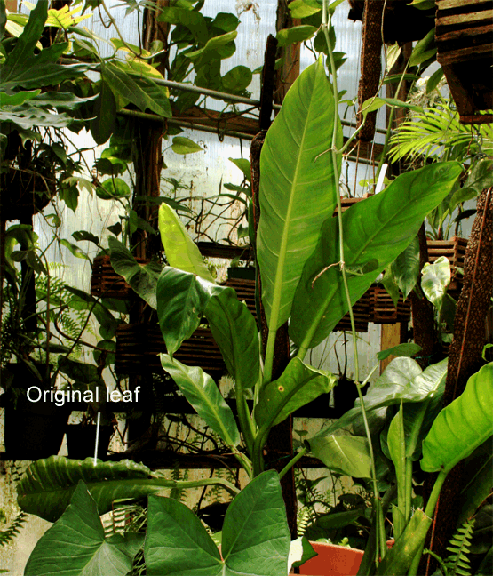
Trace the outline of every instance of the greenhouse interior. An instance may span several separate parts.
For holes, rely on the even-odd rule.
[[[293,573],[317,576],[492,576],[493,558],[493,0],[0,0],[0,572],[16,576],[286,576]]]

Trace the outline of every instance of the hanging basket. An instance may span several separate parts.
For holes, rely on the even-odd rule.
[[[480,111],[493,110],[493,76],[491,68],[493,64],[493,0],[436,0],[437,8],[435,23],[435,37],[438,50],[437,60],[441,64],[460,116],[460,122],[465,124],[493,122],[493,113],[480,115]]]
[[[117,327],[116,336],[115,368],[117,373],[128,374],[140,374],[145,371],[159,373],[163,370],[160,360],[159,354],[167,352],[159,326],[150,326],[143,324],[125,324]],[[198,366],[208,373],[216,377],[226,373],[226,368],[219,349],[209,328],[199,327],[190,339],[183,342],[181,348],[172,356],[182,363],[191,366]]]
[[[249,310],[257,320],[257,315],[255,295],[255,279],[231,277],[229,277],[225,284],[225,285],[234,289],[239,300],[245,302]],[[251,270],[255,271],[255,269],[239,268],[229,270],[240,271]],[[230,273],[228,269],[228,275]]]
[[[370,321],[376,324],[388,324],[405,323],[409,321],[411,311],[410,300],[403,301],[401,296],[396,307],[393,302],[392,298],[383,286],[377,285],[373,285],[371,289]]]
[[[451,279],[448,290],[453,293],[459,293],[463,284],[463,275],[465,254],[467,243],[467,239],[453,236],[450,240],[427,240],[428,256],[429,262],[432,263],[439,257],[444,256],[449,259],[451,272]]]
[[[41,211],[47,206],[56,193],[56,187],[53,174],[49,174],[45,176],[39,173],[28,170],[19,170],[11,167],[9,170],[1,175],[1,182],[0,187],[2,196],[0,220],[18,220],[28,218]]]
[[[126,300],[134,297],[135,293],[130,286],[125,282],[124,278],[115,272],[112,266],[108,255],[103,255],[95,258],[92,265],[91,286],[91,295],[100,298],[109,298],[121,300]],[[149,261],[141,258],[135,258],[139,264],[145,264]]]

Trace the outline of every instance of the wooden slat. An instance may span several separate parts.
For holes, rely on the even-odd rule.
[[[493,44],[482,45],[474,46],[453,51],[454,52],[440,53],[437,54],[437,59],[440,64],[444,65],[453,64],[460,61],[474,59],[479,54],[483,54],[486,56],[493,54]]]
[[[448,16],[444,16],[440,17],[440,12],[436,19],[436,27],[462,24],[466,24],[472,22],[478,22],[482,21],[489,22],[493,19],[493,10],[487,10],[480,12],[472,12]]]
[[[436,41],[439,51],[441,45],[445,43],[450,41],[454,41],[464,37],[471,38],[471,45],[473,41],[473,37],[477,37],[484,34],[489,34],[493,32],[493,23],[490,23],[484,26],[472,28],[466,28],[449,32],[442,34],[438,34],[437,30]]]
[[[460,7],[464,7],[483,4],[491,3],[491,0],[435,0],[439,10],[443,10]]]

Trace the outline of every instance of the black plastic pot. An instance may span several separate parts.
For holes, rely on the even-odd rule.
[[[5,408],[4,415],[4,437],[5,451],[10,459],[21,459],[32,460],[44,458],[58,454],[64,434],[70,410],[63,406],[57,406],[49,393],[43,398],[43,384],[31,374],[25,365],[12,365],[8,370],[13,374],[12,387],[8,387],[2,398],[2,404]],[[36,387],[39,391],[32,391],[28,396],[27,392],[30,387]]]
[[[74,459],[82,460],[88,457],[93,457],[96,438],[96,425],[73,424],[67,426],[67,449],[69,458]],[[99,426],[99,441],[97,457],[102,460],[106,459],[109,443],[114,431],[113,426]]]

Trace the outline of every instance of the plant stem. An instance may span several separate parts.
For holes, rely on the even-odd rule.
[[[323,0],[322,17],[322,28],[327,43],[332,80],[334,103],[334,122],[331,146],[331,151],[338,208],[339,248],[339,265],[341,270],[352,330],[354,350],[354,378],[361,404],[361,412],[364,423],[365,431],[369,444],[373,485],[377,522],[377,543],[381,558],[384,558],[386,551],[386,544],[384,520],[379,495],[374,456],[371,440],[371,436],[359,380],[359,365],[354,317],[350,295],[346,276],[341,202],[339,192],[339,174],[337,158],[338,112],[339,97],[338,96],[337,73],[329,36],[330,14],[328,20],[327,0]]]
[[[307,448],[305,447],[297,453],[297,455],[291,459],[287,465],[283,468],[279,474],[280,479],[302,458],[306,453],[307,452]]]

